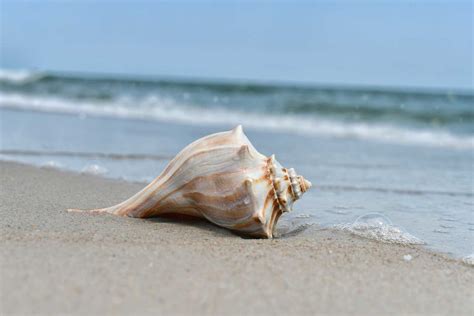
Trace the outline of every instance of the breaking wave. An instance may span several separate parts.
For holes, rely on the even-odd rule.
[[[42,73],[29,71],[30,70],[14,70],[0,69],[0,83],[2,82],[6,83],[15,84],[21,84],[30,83],[41,79],[45,76]]]
[[[207,108],[178,102],[173,98],[150,96],[141,99],[124,97],[113,101],[75,100],[46,96],[34,96],[17,93],[2,93],[0,97],[0,108],[69,114],[78,115],[83,118],[89,116],[101,116],[127,119],[156,120],[178,122],[203,125],[218,124],[243,124],[247,127],[258,129],[299,133],[303,134],[343,138],[351,138],[395,144],[399,144],[466,149],[474,149],[474,137],[467,135],[458,135],[447,131],[424,129],[413,129],[397,126],[372,123],[347,122],[304,116],[306,115],[250,112],[239,111],[228,108]]]

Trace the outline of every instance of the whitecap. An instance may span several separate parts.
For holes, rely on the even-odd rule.
[[[32,82],[40,79],[44,76],[40,73],[27,70],[15,69],[17,70],[5,69],[0,69],[0,82],[10,83],[15,84],[22,84]]]
[[[457,135],[445,131],[425,129],[411,129],[389,125],[361,123],[351,123],[287,114],[283,115],[264,113],[266,114],[244,112],[227,109],[204,108],[178,102],[174,99],[155,95],[140,99],[125,97],[115,101],[75,101],[62,98],[38,96],[27,96],[16,93],[0,94],[0,107],[47,112],[73,114],[83,118],[90,116],[101,116],[131,119],[156,120],[178,122],[197,125],[219,125],[226,124],[233,125],[240,124],[257,129],[297,133],[307,135],[314,135],[343,138],[352,138],[382,142],[386,143],[467,149],[474,149],[474,137]]]

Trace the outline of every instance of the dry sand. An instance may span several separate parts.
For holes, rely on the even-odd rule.
[[[90,208],[115,204],[141,189],[142,185],[38,168],[12,163],[0,162],[1,193],[1,315],[48,314],[75,314],[88,315],[121,314],[137,315],[148,314],[216,314],[272,315],[327,314],[419,314],[474,315],[474,268],[418,247],[389,245],[356,238],[337,231],[321,230],[311,235],[303,234],[271,240],[242,239],[228,231],[199,220],[181,222],[168,219],[145,220],[65,212],[69,207]],[[414,257],[410,262],[402,259],[407,253]]]

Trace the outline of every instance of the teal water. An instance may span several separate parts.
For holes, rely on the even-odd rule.
[[[312,134],[377,140],[387,142],[423,145],[470,148],[474,139],[474,91],[418,91],[414,90],[338,87],[321,87],[220,82],[210,82],[175,80],[142,80],[126,78],[107,78],[28,73],[15,77],[0,73],[0,106],[16,109],[73,113],[83,115],[149,119],[165,119],[196,124],[243,123],[251,126]]]

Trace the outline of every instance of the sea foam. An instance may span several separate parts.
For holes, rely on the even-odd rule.
[[[96,164],[89,164],[91,165],[86,165],[81,171],[81,173],[85,174],[96,175],[104,175],[109,171],[104,167],[100,166]]]
[[[462,259],[463,262],[468,265],[474,266],[474,254],[473,254],[466,256],[463,258]]]
[[[349,233],[362,237],[387,243],[400,244],[423,244],[425,243],[421,240],[398,227],[393,225],[391,221],[384,215],[376,213],[372,213],[361,216],[355,220],[355,222],[351,224],[336,225],[335,227],[341,230],[351,232]]]
[[[128,119],[157,120],[201,125],[226,124],[233,125],[240,124],[257,129],[291,132],[300,134],[344,138],[351,138],[395,144],[470,149],[474,149],[474,137],[457,135],[446,131],[425,129],[411,129],[389,125],[362,123],[352,123],[308,117],[303,115],[290,114],[252,113],[221,108],[204,108],[178,102],[171,98],[155,96],[146,97],[142,99],[124,98],[113,101],[76,101],[62,98],[38,96],[28,96],[16,93],[2,93],[0,97],[0,108],[31,110],[45,112],[73,114],[83,118],[90,116],[101,116]]]

